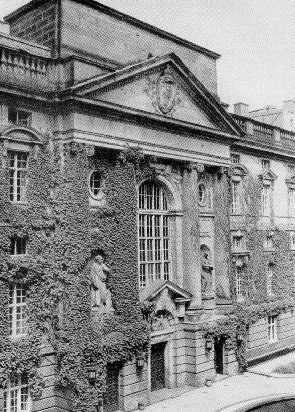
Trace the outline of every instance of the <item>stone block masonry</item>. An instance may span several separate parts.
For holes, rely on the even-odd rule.
[[[30,11],[23,15],[21,15],[10,21],[12,35],[18,37],[38,43],[51,48],[53,50],[55,50],[57,43],[57,0],[52,0],[51,1],[47,1],[38,7]]]

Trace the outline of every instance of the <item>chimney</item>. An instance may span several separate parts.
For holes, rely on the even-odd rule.
[[[293,100],[285,100],[287,101],[283,101],[283,110],[290,111],[290,112],[294,112],[295,110],[295,101]]]
[[[0,21],[0,33],[9,34],[10,32],[10,25],[7,23],[1,20]]]
[[[248,117],[249,115],[249,105],[248,105],[244,103],[241,102],[234,104],[234,114],[236,114],[242,116]]]
[[[220,102],[221,106],[225,109],[224,110],[228,112],[229,110],[229,104],[228,103]]]

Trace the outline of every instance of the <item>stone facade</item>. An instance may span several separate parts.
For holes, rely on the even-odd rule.
[[[22,274],[23,266],[34,273],[39,257],[50,262],[47,249],[60,252],[55,236],[64,230],[68,233],[62,240],[64,259],[59,274],[71,284],[73,277],[86,273],[79,287],[71,289],[70,301],[83,297],[75,311],[78,320],[89,316],[111,352],[122,337],[118,331],[103,332],[108,314],[127,328],[128,318],[122,319],[122,313],[133,315],[141,303],[144,319],[139,319],[149,332],[150,351],[146,354],[140,341],[127,356],[123,355],[106,368],[107,390],[102,403],[104,412],[119,409],[129,411],[169,395],[173,389],[189,386],[200,386],[222,374],[234,374],[241,370],[239,347],[245,345],[245,356],[251,364],[293,348],[295,324],[292,302],[294,288],[295,214],[295,136],[288,131],[256,122],[241,114],[233,116],[226,112],[216,97],[216,61],[218,55],[89,0],[61,0],[59,13],[55,1],[31,2],[8,17],[12,35],[0,34],[1,61],[0,77],[3,87],[0,95],[1,191],[0,207],[1,245],[3,296],[2,341],[16,344],[7,328],[9,311],[14,316],[13,291],[8,305],[8,289]],[[31,412],[75,411],[72,387],[62,388],[56,383],[62,357],[53,335],[57,324],[63,329],[69,305],[59,294],[54,321],[43,333],[38,371],[43,377],[44,388],[30,401]],[[241,310],[253,310],[255,321],[247,319],[247,332],[220,327]],[[90,237],[92,248],[73,273],[66,264],[70,256],[80,256],[84,244],[71,245],[85,231],[85,243]],[[101,288],[87,278],[87,268],[98,254],[103,262],[105,275]],[[78,231],[74,231],[75,217],[69,223],[61,218],[60,209],[75,204],[74,193],[80,196],[75,211],[82,224]],[[8,378],[4,359],[10,349],[1,347],[0,360],[4,378]],[[126,267],[130,268],[132,294],[124,294],[127,278]],[[97,358],[91,361],[89,368],[89,382],[94,379]],[[101,292],[101,300],[91,301],[91,285]],[[11,402],[5,386],[0,396],[5,406]],[[21,242],[17,243],[17,235],[29,239],[25,253]],[[34,218],[26,216],[36,204],[39,208]],[[24,176],[20,166],[28,156],[29,162]],[[111,301],[111,311],[101,307],[106,300]],[[139,338],[128,329],[128,340]],[[280,301],[288,297],[290,302],[283,307]],[[129,227],[134,236],[130,239],[126,234]],[[124,207],[128,208],[128,221],[123,213]],[[115,181],[117,175],[129,181]],[[12,217],[6,215],[8,206],[12,211]],[[138,277],[131,268],[138,268]],[[35,250],[39,240],[43,244]]]

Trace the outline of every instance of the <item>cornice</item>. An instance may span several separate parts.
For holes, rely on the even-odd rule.
[[[202,162],[214,166],[228,166],[229,160],[227,157],[220,156],[216,154],[209,154],[205,152],[193,151],[179,147],[177,148],[165,145],[161,145],[150,142],[140,141],[140,146],[146,154],[150,154],[155,155],[161,158],[167,158],[197,162]],[[68,142],[75,141],[107,148],[118,150],[120,150],[128,145],[134,145],[138,146],[139,142],[129,138],[115,135],[111,135],[86,131],[77,129],[69,129],[64,131],[56,130],[53,133],[55,140],[61,140],[64,142]]]
[[[239,151],[249,153],[257,153],[257,152],[261,154],[271,154],[275,157],[279,157],[291,159],[295,160],[295,147],[294,145],[294,150],[282,147],[272,146],[258,142],[256,142],[248,140],[242,140],[242,139],[232,144],[232,149],[239,149]]]
[[[68,96],[63,99],[65,100],[60,100],[60,104],[65,104],[66,102],[83,106],[84,112],[87,105],[90,108],[100,109],[99,115],[112,119],[118,119],[137,124],[141,123],[143,126],[147,126],[159,130],[169,131],[170,132],[195,137],[201,137],[205,139],[215,140],[216,142],[228,144],[239,139],[239,137],[235,135],[216,129],[206,127],[202,125],[198,125],[191,123],[156,114],[150,113],[144,111],[123,106],[99,100],[95,100],[74,96]]]

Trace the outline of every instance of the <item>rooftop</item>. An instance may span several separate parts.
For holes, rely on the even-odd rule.
[[[104,5],[100,3],[95,0],[70,0],[87,6],[106,14],[111,16],[119,20],[123,20],[128,23],[150,32],[157,35],[175,42],[184,46],[202,53],[214,59],[218,59],[220,56],[219,54],[197,45],[194,43],[179,37],[140,20],[123,13],[119,11]],[[4,19],[5,21],[10,22],[27,12],[50,0],[32,0],[8,15]]]

